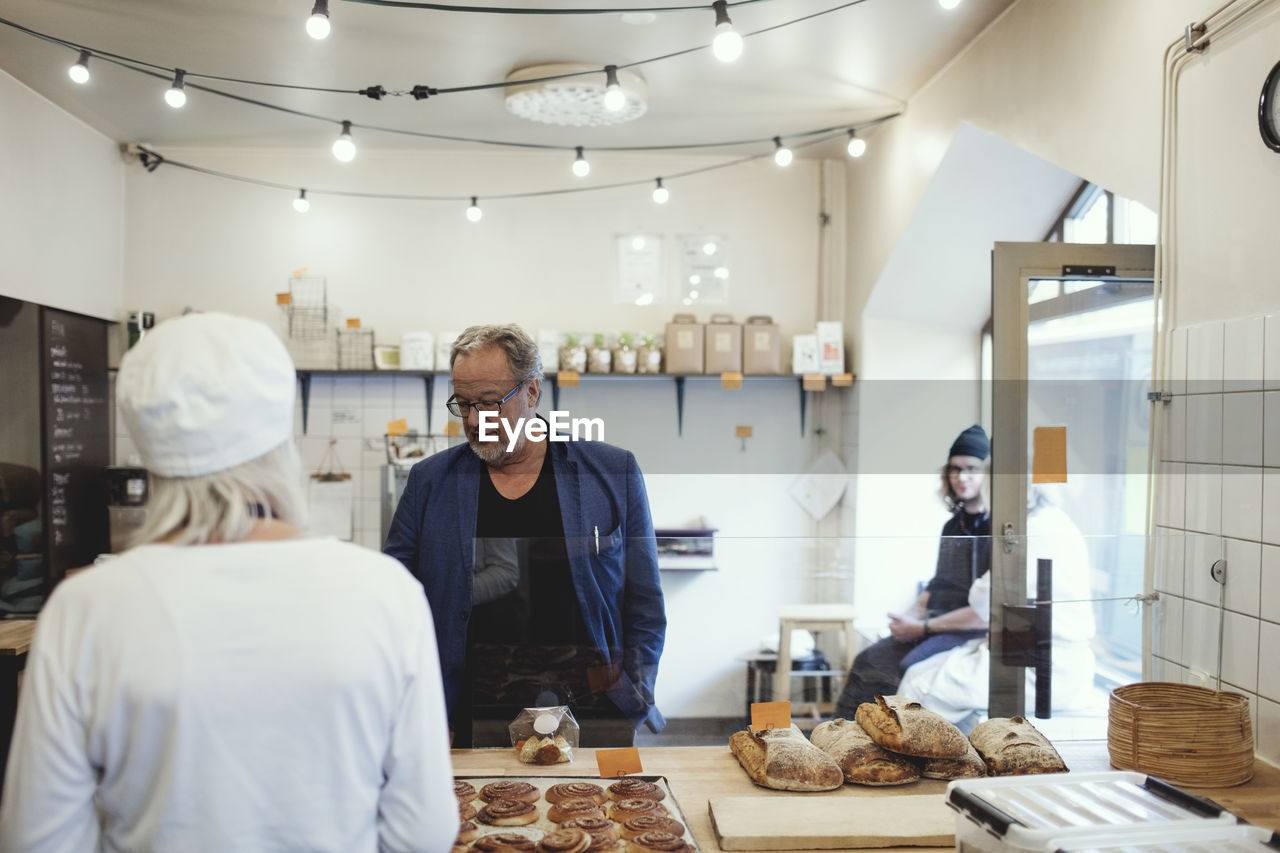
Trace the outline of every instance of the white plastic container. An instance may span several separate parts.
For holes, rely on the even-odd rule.
[[[957,851],[990,851],[996,853],[1088,848],[1063,847],[1075,837],[1104,831],[1114,835],[1124,828],[1144,828],[1156,832],[1185,828],[1218,828],[1235,825],[1236,817],[1211,801],[1191,795],[1163,781],[1136,772],[1114,771],[1106,772],[1014,776],[954,781],[947,788],[947,804],[956,811]]]
[[[1264,828],[1245,824],[1227,825],[1215,823],[1205,826],[1138,827],[1080,834],[1050,840],[1044,849],[1048,853],[1276,853],[1280,848],[1280,834]]]

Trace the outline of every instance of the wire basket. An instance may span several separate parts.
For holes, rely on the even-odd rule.
[[[375,367],[374,354],[374,332],[370,329],[356,328],[358,329],[337,329],[338,355],[338,369],[358,369],[371,370]]]
[[[1112,767],[1140,771],[1181,785],[1218,787],[1240,785],[1253,778],[1254,744],[1249,700],[1243,694],[1175,683],[1143,682],[1118,687],[1111,692],[1108,719],[1108,751]]]
[[[456,441],[445,435],[410,432],[397,435],[385,435],[386,451],[388,463],[394,467],[409,468],[431,455],[452,446]]]

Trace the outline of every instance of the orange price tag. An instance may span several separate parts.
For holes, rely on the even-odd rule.
[[[1033,432],[1033,483],[1067,483],[1067,451],[1065,427],[1036,427]]]
[[[361,320],[358,318],[348,318],[346,321],[346,327],[349,329],[357,329],[361,328]]]
[[[276,304],[279,306],[286,306],[291,305],[291,293],[287,292],[281,292],[276,294]]]
[[[760,731],[768,729],[785,729],[791,727],[791,703],[787,701],[774,702],[752,703],[751,708],[751,730]]]
[[[643,772],[638,748],[631,748],[605,749],[597,750],[596,755],[599,773],[602,778],[616,777]]]
[[[722,389],[730,390],[741,389],[744,375],[740,372],[722,372],[721,377]]]
[[[450,420],[446,422],[444,431],[446,436],[451,437],[456,437],[461,435],[461,423],[455,420]]]
[[[735,427],[735,437],[742,439],[753,437],[753,427],[748,425],[739,425]]]
[[[387,435],[392,436],[404,435],[408,433],[407,419],[402,418],[395,420],[389,421],[386,427],[387,431]]]
[[[577,371],[558,371],[556,378],[557,384],[561,387],[579,387],[580,375]]]

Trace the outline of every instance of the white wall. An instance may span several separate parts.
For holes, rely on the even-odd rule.
[[[817,275],[818,167],[805,161],[784,172],[766,161],[670,182],[671,200],[664,206],[652,203],[649,186],[532,199],[486,200],[485,193],[562,188],[569,168],[562,155],[535,153],[365,151],[345,167],[324,151],[171,150],[167,157],[211,168],[310,188],[311,211],[301,216],[290,208],[294,192],[266,189],[163,167],[151,174],[137,167],[128,170],[128,302],[169,317],[189,305],[273,319],[275,292],[286,290],[290,271],[303,267],[327,278],[330,298],[346,316],[358,316],[382,343],[398,343],[402,331],[455,330],[480,322],[518,321],[528,328],[614,332],[621,329],[659,331],[680,305],[673,300],[680,235],[711,233],[726,237],[732,278],[728,305],[693,309],[704,322],[711,311],[773,314],[786,335],[813,329]],[[644,308],[613,303],[614,237],[639,231],[664,237],[669,301]],[[653,176],[720,160],[596,156],[590,181],[651,180]],[[476,225],[465,220],[461,202],[413,202],[325,197],[316,193],[321,187],[410,194],[479,194],[485,218]]]
[[[456,330],[475,323],[517,321],[530,330],[658,331],[679,307],[674,298],[680,235],[710,233],[726,237],[732,274],[729,305],[693,309],[703,321],[711,311],[773,315],[785,337],[814,328],[818,301],[819,166],[803,160],[784,173],[768,161],[669,183],[673,197],[665,207],[652,204],[649,186],[532,200],[485,200],[484,190],[518,191],[559,186],[568,164],[559,156],[497,153],[364,152],[347,168],[322,151],[165,151],[166,156],[222,171],[308,186],[313,207],[303,216],[291,210],[292,194],[206,177],[165,165],[153,173],[128,169],[128,305],[169,317],[188,305],[277,321],[274,295],[299,266],[327,277],[330,296],[345,316],[359,316],[381,343],[396,343],[407,330]],[[776,606],[806,600],[809,577],[832,547],[813,538],[817,528],[786,492],[816,450],[817,404],[808,411],[808,437],[800,437],[798,380],[748,380],[741,391],[725,391],[712,379],[687,381],[683,437],[677,435],[674,383],[669,379],[608,383],[585,378],[580,389],[564,389],[559,406],[576,416],[603,417],[608,441],[632,449],[646,474],[654,520],[661,527],[691,526],[699,516],[720,531],[718,573],[662,573],[669,621],[667,649],[657,687],[659,705],[668,716],[734,716],[743,713],[745,667],[736,657],[756,650],[761,636],[777,631]],[[426,429],[423,381],[401,377],[313,379],[308,432],[298,437],[305,465],[318,466],[331,440],[356,482],[356,539],[371,548],[380,546],[379,477],[386,420],[403,416],[415,430]],[[613,303],[614,238],[633,231],[663,236],[670,295],[667,302],[644,308]],[[423,194],[479,193],[485,218],[477,225],[465,221],[462,204],[342,199],[315,194],[318,186]],[[596,157],[592,181],[646,179],[713,160]],[[432,427],[443,428],[447,381],[437,379]],[[745,442],[733,437],[735,425],[752,425],[755,436]],[[549,387],[541,409],[552,408]]]
[[[1203,20],[1221,5],[1217,0],[1131,0],[1127,2],[1020,0],[912,100],[904,117],[873,134],[867,157],[850,171],[850,322],[866,323],[863,307],[921,198],[959,122],[967,121],[1073,173],[1157,209],[1162,190],[1160,169],[1163,56],[1166,46],[1180,38],[1188,22]],[[1169,188],[1176,216],[1163,283],[1175,302],[1174,327],[1252,327],[1280,308],[1280,287],[1273,266],[1274,223],[1280,219],[1280,173],[1276,155],[1263,148],[1256,129],[1257,99],[1280,33],[1278,4],[1272,3],[1236,34],[1210,33],[1212,48],[1189,65],[1178,88],[1175,181]],[[1190,545],[1165,541],[1189,529],[1197,536],[1207,532],[1186,522],[1193,498],[1203,516],[1223,523],[1247,504],[1254,472],[1246,464],[1229,483],[1234,496],[1228,501],[1226,472],[1205,472],[1195,489],[1170,468],[1162,477],[1155,509],[1165,527],[1157,539],[1159,571],[1181,573]],[[1233,638],[1224,668],[1234,674],[1254,703],[1260,755],[1280,761],[1280,705],[1261,651],[1274,644],[1277,622],[1270,608],[1251,623],[1252,613],[1230,615]],[[1180,676],[1187,673],[1185,630],[1200,634],[1204,621],[1198,593],[1187,598],[1191,619],[1157,632],[1155,652],[1166,664],[1157,674]],[[1218,408],[1222,430],[1275,432],[1269,420],[1229,415],[1253,392],[1206,392],[1198,407]],[[1262,559],[1255,575],[1244,557],[1245,588],[1254,577],[1260,588],[1238,592],[1256,602],[1263,589],[1275,589],[1280,562]],[[1259,495],[1261,524],[1268,526],[1280,511],[1267,492]],[[876,334],[864,328],[861,359],[875,363]],[[1190,420],[1169,429],[1164,441],[1192,441]],[[1212,352],[1192,357],[1185,345],[1181,352],[1188,369],[1203,369]],[[1252,553],[1269,540],[1242,534],[1237,540]],[[1166,446],[1156,449],[1174,466],[1188,464]],[[1220,365],[1218,376],[1232,381],[1233,371]],[[1259,465],[1256,479],[1270,483]],[[1168,593],[1174,580],[1158,581]],[[1220,454],[1230,445],[1219,436]]]
[[[0,72],[0,118],[6,129],[0,136],[0,273],[0,294],[109,320],[123,320],[124,228],[124,170],[115,143],[44,99],[4,72]]]

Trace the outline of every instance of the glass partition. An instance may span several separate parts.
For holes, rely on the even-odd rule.
[[[578,721],[581,747],[726,744],[730,734],[748,725],[752,702],[790,700],[793,720],[804,730],[852,710],[879,691],[911,696],[967,730],[987,716],[989,674],[993,666],[1025,672],[1025,715],[1052,739],[1105,738],[1108,691],[1143,678],[1143,618],[1151,613],[1151,676],[1182,676],[1191,670],[1183,655],[1183,598],[1170,592],[1143,589],[1141,564],[1128,566],[1125,555],[1143,555],[1144,537],[1084,537],[1063,512],[1047,505],[1030,513],[1030,534],[1014,544],[999,537],[742,537],[702,530],[689,544],[712,560],[687,569],[680,561],[663,564],[680,538],[664,530],[661,552],[654,539],[600,529],[598,537],[555,539],[477,539],[467,575],[428,583],[450,686],[456,746],[513,747],[509,725],[524,708],[567,706]],[[988,637],[990,571],[976,561],[970,589],[951,589],[934,578],[940,551],[958,546],[998,552],[1013,544],[1026,556],[1027,602],[1007,607],[1002,644]],[[1158,557],[1157,586],[1169,586],[1174,570]],[[1151,544],[1159,556],[1178,551],[1182,543],[1163,539]],[[778,660],[783,626],[789,627],[785,660]],[[1205,662],[1216,658],[1216,629]]]

